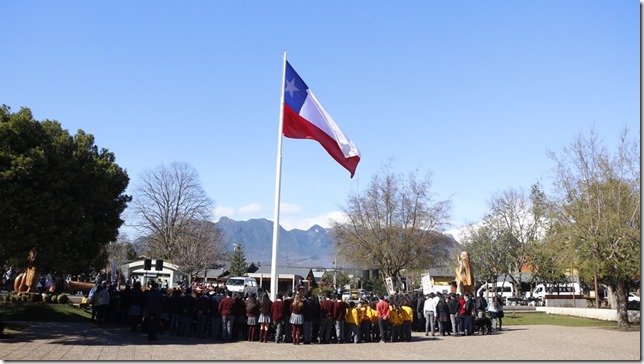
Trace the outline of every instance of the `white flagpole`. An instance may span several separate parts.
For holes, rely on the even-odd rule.
[[[277,259],[278,253],[279,214],[280,208],[281,173],[282,151],[283,118],[284,108],[284,91],[286,63],[287,54],[285,49],[283,57],[283,67],[281,91],[278,136],[277,158],[276,167],[276,176],[274,208],[273,236],[272,245],[271,276],[271,282],[270,297],[272,301],[275,301],[278,288]]]

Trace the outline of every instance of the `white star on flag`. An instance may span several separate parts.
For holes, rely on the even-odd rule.
[[[290,92],[290,96],[293,97],[293,92],[297,91],[301,91],[300,90],[296,88],[294,84],[295,78],[290,81],[287,81],[287,86],[286,84],[285,92]]]

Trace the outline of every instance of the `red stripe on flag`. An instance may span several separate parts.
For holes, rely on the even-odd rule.
[[[283,135],[290,138],[299,139],[310,139],[318,141],[323,147],[334,159],[351,173],[351,177],[353,177],[358,164],[360,160],[360,156],[345,157],[336,140],[327,134],[322,130],[302,117],[286,104],[284,104]]]

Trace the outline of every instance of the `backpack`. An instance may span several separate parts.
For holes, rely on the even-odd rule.
[[[487,302],[484,297],[480,297],[478,298],[477,307],[478,305],[477,309],[484,311],[487,307]]]

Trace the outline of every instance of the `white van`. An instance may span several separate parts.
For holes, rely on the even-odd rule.
[[[256,279],[251,277],[230,277],[226,283],[226,289],[232,292],[239,292],[244,294],[247,293],[257,293],[258,285]]]
[[[515,296],[515,289],[513,283],[505,281],[507,282],[497,282],[496,287],[496,294],[499,295],[503,298],[504,302],[506,302],[508,298],[511,298]],[[478,289],[477,294],[478,298],[482,292],[483,296],[487,298],[495,296],[494,290],[495,284],[493,283],[488,283],[483,285]]]
[[[532,297],[543,300],[546,294],[559,295],[577,295],[581,296],[583,292],[579,284],[580,283],[560,283],[556,284],[537,284],[532,293]]]

